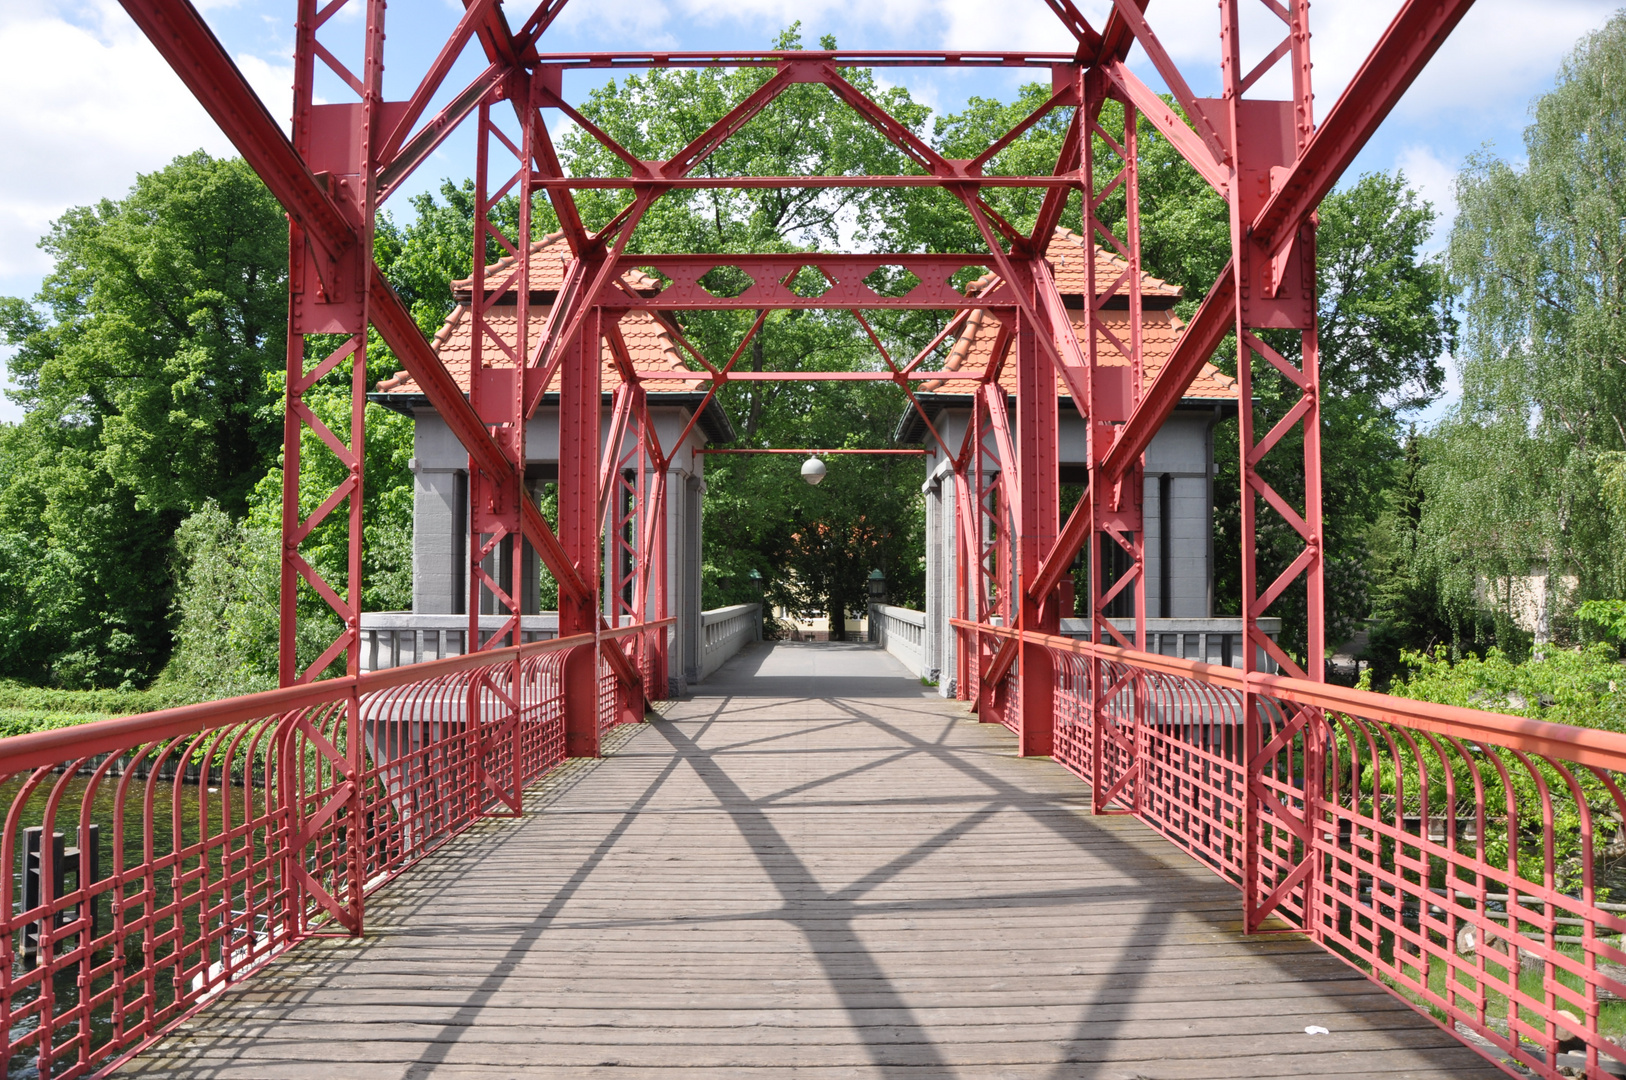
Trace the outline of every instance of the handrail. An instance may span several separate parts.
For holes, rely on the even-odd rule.
[[[642,714],[610,660],[615,641],[635,639],[645,678],[659,670],[658,642],[677,620],[663,619],[185,706],[0,739],[0,813],[0,1022],[4,1060],[51,1077],[87,1076],[159,1037],[217,993],[312,932],[361,932],[368,895],[482,817],[521,813],[525,788],[566,757],[567,740],[595,719],[598,733]],[[598,663],[592,697],[567,725],[565,689],[570,662],[585,652]]]
[[[134,743],[179,737],[213,727],[342,700],[352,692],[366,694],[548,652],[566,650],[595,641],[592,632],[497,648],[350,676],[319,680],[304,685],[273,689],[214,702],[206,702],[0,738],[0,775],[53,764],[71,757],[98,755]],[[618,639],[676,624],[675,617],[600,631],[599,639]]]
[[[1026,640],[1063,653],[1084,657],[1093,656],[1230,689],[1270,695],[1298,704],[1351,713],[1452,737],[1495,742],[1525,752],[1556,756],[1592,767],[1626,771],[1626,733],[1586,728],[1486,710],[1420,701],[1353,688],[1199,662],[1069,638],[951,618],[952,626],[997,638]]]
[[[1244,930],[1297,929],[1365,974],[1496,1048],[1540,1077],[1612,1075],[1626,1050],[1606,1034],[1601,1003],[1626,998],[1626,881],[1616,866],[1626,829],[1626,734],[1259,673],[1064,637],[952,619],[971,667],[962,696],[977,696],[985,715],[1021,732],[1025,742],[1042,734],[1053,758],[1090,783],[1094,813],[1130,813],[1241,889]],[[1048,696],[981,679],[994,642],[1033,666],[1052,687]]]

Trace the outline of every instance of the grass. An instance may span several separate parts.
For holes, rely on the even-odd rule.
[[[1480,991],[1479,980],[1472,971],[1456,967],[1436,957],[1429,965],[1427,984],[1430,1000],[1407,985],[1387,976],[1384,981],[1408,999],[1430,1011],[1439,1021],[1449,1024],[1451,1020],[1435,1002],[1449,997],[1455,1007],[1471,1015],[1475,1014]],[[1549,973],[1557,985],[1572,993],[1556,995],[1556,1008],[1565,1009],[1583,1019],[1584,983],[1580,977],[1554,965],[1550,971],[1545,966],[1519,972],[1518,989],[1523,996],[1540,1001],[1547,998]],[[1484,953],[1484,993],[1486,1022],[1506,1036],[1508,1032],[1509,997],[1500,989],[1505,986],[1509,968],[1496,962],[1497,953]],[[1626,1041],[1626,1001],[1603,1001],[1599,1003],[1598,1034]],[[1521,1007],[1519,1017],[1523,1024],[1540,1032],[1545,1024],[1536,1012]],[[1580,963],[1584,963],[1584,952],[1579,944],[1558,943],[1558,952]],[[1404,975],[1415,983],[1421,978],[1421,968],[1404,962],[1400,965]],[[1473,957],[1459,957],[1464,966],[1473,963]],[[1448,975],[1453,980],[1448,988]]]

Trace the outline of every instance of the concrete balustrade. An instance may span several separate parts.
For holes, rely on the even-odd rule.
[[[382,670],[464,654],[467,648],[468,616],[461,614],[422,614],[411,612],[376,612],[363,614],[361,621],[361,673]],[[522,644],[558,638],[558,614],[550,611],[521,617]],[[480,620],[481,634],[487,637],[500,631],[506,620],[504,615],[481,615]],[[631,625],[631,617],[622,615],[621,626]]]
[[[1235,668],[1242,668],[1244,639],[1241,619],[1232,617],[1213,618],[1150,618],[1146,620],[1146,652]],[[1062,636],[1085,639],[1089,636],[1088,620],[1063,618],[1060,630]],[[1131,618],[1116,618],[1109,621],[1117,630],[1133,643],[1136,621]],[[1281,627],[1280,618],[1260,618],[1260,629],[1274,641],[1278,639]],[[1255,670],[1272,672],[1276,670],[1274,662],[1263,649],[1257,649]]]
[[[896,606],[872,603],[869,608],[870,640],[881,645],[918,677],[928,677],[926,650],[926,613]]]
[[[702,627],[700,679],[707,678],[749,643],[761,640],[761,624],[762,608],[760,604],[744,604],[702,612],[701,623]]]

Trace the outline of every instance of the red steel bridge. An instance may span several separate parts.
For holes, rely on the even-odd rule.
[[[889,380],[917,407],[915,383],[957,377],[976,398],[975,419],[957,446],[927,423],[927,453],[952,463],[958,513],[957,685],[979,718],[1009,727],[1021,756],[1054,757],[1097,818],[1159,835],[1239,892],[1237,939],[1307,941],[1443,1022],[1542,1077],[1619,1075],[1617,999],[1626,997],[1626,922],[1604,875],[1625,808],[1626,737],[1327,686],[1316,662],[1325,651],[1314,211],[1464,13],[1468,0],[1406,0],[1340,98],[1317,118],[1312,90],[1312,22],[1308,0],[1262,0],[1273,37],[1258,65],[1244,70],[1238,0],[1219,0],[1221,97],[1199,99],[1159,41],[1146,0],[1117,0],[1102,26],[1055,0],[1057,52],[549,53],[547,35],[565,0],[545,0],[517,21],[495,0],[467,0],[457,25],[405,101],[384,98],[385,0],[297,0],[291,138],[253,92],[189,0],[121,2],[288,211],[290,245],[280,690],[0,742],[11,805],[0,847],[0,1008],[12,1072],[79,1077],[141,1054],[297,946],[366,935],[368,907],[500,817],[523,815],[527,789],[639,720],[666,686],[665,455],[619,327],[623,313],[656,303],[622,283],[635,267],[664,275],[661,309],[753,309],[759,317],[726,364],[688,350],[709,396],[738,377],[797,380],[802,374],[734,371],[770,309],[933,309],[954,313],[934,347],[903,363],[875,342]],[[468,655],[364,674],[360,669],[363,452],[369,331],[384,341],[469,453],[469,589],[494,595],[509,621],[492,634],[471,614]],[[1240,670],[1156,656],[1105,617],[1122,590],[1143,594],[1142,454],[1205,360],[1234,347],[1240,395],[1243,649]],[[628,254],[638,223],[667,192],[709,187],[939,187],[961,206],[986,246],[958,253]],[[464,393],[372,260],[375,213],[460,123],[476,128],[473,375]],[[1232,256],[1155,377],[1142,379],[1138,131],[1164,137],[1228,206]],[[903,176],[711,176],[698,166],[789,86],[822,84],[900,149],[913,167]],[[766,81],[670,160],[642,160],[592,124],[564,95],[567,71],[761,67]],[[973,159],[947,159],[844,76],[851,68],[1025,68],[1049,75],[1050,99]],[[1079,232],[1128,263],[1117,281],[1089,281],[1088,333],[1076,334],[1043,254],[1075,191],[1084,194]],[[517,332],[499,331],[489,309],[531,271],[531,206],[544,196],[571,252],[563,286],[538,333],[519,287]],[[509,537],[524,537],[559,583],[559,639],[521,644],[516,583],[494,576],[488,554]],[[546,394],[558,394],[559,507],[552,525],[524,495],[526,423]],[[1104,588],[1097,557],[1086,599],[1094,641],[1058,636],[1064,582],[1079,550],[1117,545],[1129,569]],[[1002,327],[986,370],[945,375],[924,364],[974,307],[993,311]],[[1058,412],[1063,391],[1089,427],[1088,490],[1064,523],[1059,512]],[[1035,123],[1060,109],[1067,135],[1048,175],[984,175],[984,167]],[[567,176],[542,114],[558,109],[626,165],[622,176]],[[313,528],[339,513],[349,516],[349,585],[335,589],[300,554]],[[317,661],[299,671],[294,650],[299,589],[318,593],[344,626]],[[1272,515],[1302,539],[1302,551],[1273,581],[1260,579],[1253,554],[1259,515]],[[353,409],[347,434],[322,424],[302,395],[335,372],[351,377]],[[333,491],[302,492],[298,458],[310,432],[349,468]],[[1257,470],[1299,428],[1304,497],[1286,499]],[[1276,643],[1258,625],[1290,589],[1307,599],[1306,640]],[[627,505],[628,580],[603,588],[606,512]],[[994,185],[1043,191],[1037,223],[1018,229],[982,197]],[[1267,432],[1255,428],[1254,378],[1281,379],[1294,404]],[[625,207],[596,231],[583,222],[573,195],[586,188],[625,192]],[[740,268],[755,283],[735,297],[717,297],[698,280],[717,265]],[[881,267],[907,269],[919,283],[900,296],[864,284]],[[1274,101],[1250,93],[1276,65],[1287,65],[1292,96]],[[1126,65],[1137,44],[1158,72],[1178,111]],[[652,479],[626,500],[614,488],[631,453]],[[485,67],[465,88],[445,84],[456,60],[475,53]],[[973,299],[950,281],[968,267],[995,275]],[[1114,232],[1095,211],[1120,190],[1129,210]],[[319,69],[350,91],[345,101],[315,102]],[[1296,360],[1267,345],[1264,330],[1300,334]],[[506,233],[489,211],[517,195],[518,229]],[[1125,336],[1097,317],[1109,303],[1130,310]],[[1017,375],[1015,422],[998,379],[1009,364]],[[809,297],[792,280],[811,268],[829,287]],[[1123,126],[1102,127],[1107,100],[1122,103]],[[1095,162],[1105,152],[1123,168],[1105,183]],[[1129,394],[1100,371],[1129,365]],[[488,239],[510,257],[488,264]],[[314,678],[343,659],[346,676]],[[606,380],[600,347],[619,360]]]

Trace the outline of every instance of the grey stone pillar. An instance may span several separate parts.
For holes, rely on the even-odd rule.
[[[942,584],[940,626],[941,638],[939,692],[943,697],[954,697],[956,690],[955,683],[957,667],[957,635],[948,621],[957,614],[958,596],[959,533],[957,505],[957,479],[950,469],[944,473],[940,487],[940,541],[943,553],[940,580]]]
[[[941,575],[942,563],[940,510],[941,500],[941,488],[935,478],[929,477],[922,490],[925,496],[925,598],[924,602],[926,621],[923,637],[923,664],[925,678],[937,678],[940,664],[938,659],[941,641],[939,631],[942,589]]]
[[[467,499],[466,472],[458,470],[429,468],[419,464],[414,472],[413,575],[413,611],[426,614],[451,614],[464,612],[466,604]]]

